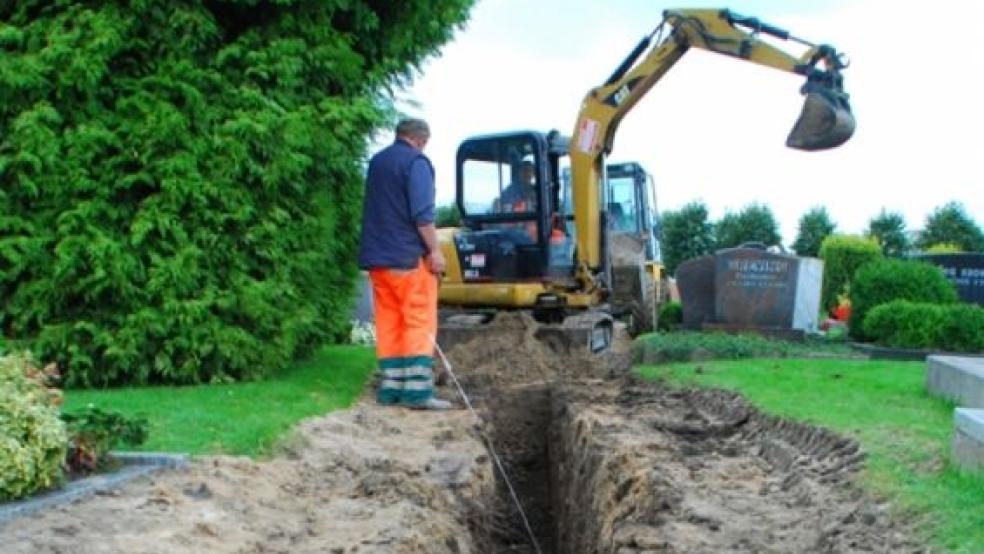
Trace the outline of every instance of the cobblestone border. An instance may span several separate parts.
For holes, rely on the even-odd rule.
[[[124,464],[121,468],[111,473],[96,475],[69,482],[59,489],[0,505],[0,527],[17,518],[92,495],[117,488],[131,480],[163,470],[181,469],[189,465],[189,456],[185,454],[153,453],[148,452],[113,452],[111,456]]]

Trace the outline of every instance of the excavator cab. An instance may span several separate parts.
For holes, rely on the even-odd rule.
[[[646,261],[654,261],[660,258],[657,228],[658,218],[656,211],[654,182],[651,175],[637,162],[607,164],[606,171],[605,193],[607,198],[609,230],[613,234],[623,234],[633,237],[643,244]]]
[[[557,170],[559,158],[567,154],[567,143],[560,135],[524,131],[475,137],[463,141],[457,152],[456,199],[462,218],[462,226],[469,230],[459,234],[455,244],[461,267],[462,282],[536,281],[546,277],[570,274],[573,269],[573,240],[558,211],[559,193]]]

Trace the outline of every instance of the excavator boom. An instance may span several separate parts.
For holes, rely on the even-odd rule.
[[[673,66],[692,47],[699,48],[806,77],[801,91],[806,97],[803,110],[786,141],[788,147],[809,151],[827,149],[841,145],[851,137],[855,126],[840,72],[846,66],[837,52],[830,46],[814,44],[793,36],[789,32],[751,17],[745,17],[728,10],[684,9],[665,11],[662,23],[643,39],[604,83],[588,92],[583,101],[570,146],[579,259],[578,278],[588,290],[594,286],[595,277],[603,268],[602,249],[603,237],[599,188],[603,180],[604,156],[611,151],[615,133],[622,118]],[[761,33],[809,47],[802,56],[795,57],[760,39]]]

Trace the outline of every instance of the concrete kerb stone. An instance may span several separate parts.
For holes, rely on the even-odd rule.
[[[134,479],[164,470],[173,469],[181,469],[189,464],[189,456],[185,454],[152,453],[140,452],[113,452],[111,456],[124,464],[121,468],[111,473],[96,475],[70,482],[61,488],[24,499],[0,505],[0,527],[17,518],[92,495],[113,490]]]
[[[930,394],[947,398],[954,401],[960,406],[970,408],[984,408],[984,358],[976,357],[950,356],[933,355],[927,358],[927,388]]]
[[[984,409],[956,408],[954,416],[954,435],[952,445],[952,454],[957,464],[966,469],[973,470],[984,470]]]

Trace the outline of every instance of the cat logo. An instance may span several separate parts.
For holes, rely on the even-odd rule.
[[[630,92],[627,84],[621,87],[613,96],[616,105],[620,105],[628,96]]]
[[[614,108],[618,107],[628,99],[635,86],[641,81],[641,77],[637,77],[625,83],[605,99],[604,103]]]

